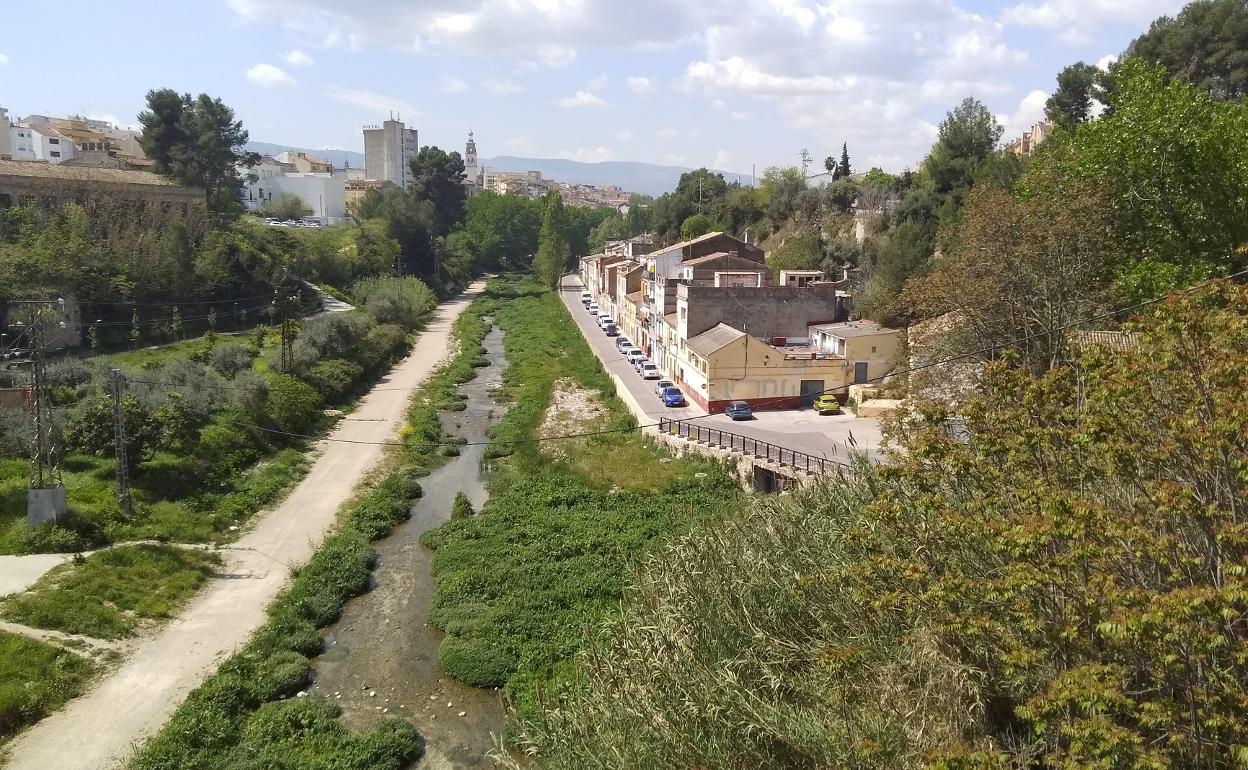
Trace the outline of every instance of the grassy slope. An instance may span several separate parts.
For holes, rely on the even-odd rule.
[[[0,742],[4,741],[20,728],[38,720],[81,692],[90,673],[90,665],[81,657],[55,646],[0,631]]]
[[[339,530],[329,537],[285,593],[269,608],[269,619],[242,651],[228,660],[178,708],[169,723],[136,754],[129,766],[136,770],[240,770],[304,770],[309,767],[342,770],[401,770],[417,760],[423,751],[423,744],[410,724],[395,717],[365,734],[350,733],[336,721],[337,707],[321,697],[289,698],[306,685],[310,658],[322,652],[320,629],[335,621],[347,599],[367,590],[375,553],[370,542],[385,536],[407,517],[412,499],[421,493],[416,478],[439,460],[439,454],[423,445],[444,439],[436,419],[438,408],[453,408],[459,400],[453,384],[471,379],[486,328],[472,308],[461,316],[453,331],[461,351],[415,393],[402,436],[408,447],[395,454],[402,465],[351,504]]]
[[[503,473],[495,477],[491,498],[477,517],[455,520],[426,536],[425,543],[436,548],[434,572],[437,585],[431,617],[447,634],[439,653],[440,664],[455,678],[481,686],[507,685],[509,696],[522,715],[529,713],[537,687],[561,686],[571,676],[574,657],[583,644],[585,629],[611,614],[629,580],[630,565],[662,540],[718,513],[736,500],[736,486],[730,475],[715,463],[691,459],[674,460],[632,431],[574,440],[575,446],[559,453],[572,459],[556,460],[531,441],[549,404],[555,381],[565,378],[599,393],[609,412],[605,428],[629,428],[636,423],[614,394],[613,384],[574,327],[558,296],[542,290],[531,280],[510,279],[493,284],[490,294],[500,301],[495,317],[504,331],[509,366],[504,376],[505,394],[514,403],[492,434],[491,457],[507,456]]]
[[[165,620],[185,603],[221,560],[214,554],[155,543],[119,547],[92,554],[80,564],[67,563],[46,574],[27,592],[8,598],[0,606],[0,615],[9,620],[33,627],[57,630],[107,639],[115,639],[132,635],[144,620]]]

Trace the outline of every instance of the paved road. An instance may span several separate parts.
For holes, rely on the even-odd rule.
[[[153,636],[139,642],[130,656],[87,693],[18,737],[10,746],[9,770],[106,770],[124,763],[135,745],[156,731],[188,694],[230,654],[237,650],[266,619],[265,609],[290,578],[292,566],[304,564],[333,525],[340,506],[351,497],[356,486],[382,457],[383,446],[322,441],[311,472],[275,510],[258,518],[255,529],[226,551],[225,576],[211,581],[180,617]],[[403,423],[412,389],[420,385],[449,352],[451,324],[485,286],[479,281],[466,294],[442,305],[408,356],[362,399],[352,421],[341,421],[329,437],[374,442],[391,440]]]
[[[695,423],[724,430],[820,457],[845,459],[852,444],[856,444],[856,450],[873,454],[882,441],[878,419],[858,418],[851,414],[820,416],[809,409],[765,412],[759,412],[754,420],[735,422],[723,414],[707,416],[696,404],[683,408],[665,408],[654,390],[655,381],[642,380],[615,347],[615,338],[609,338],[600,330],[580,301],[582,286],[579,276],[564,277],[562,298],[589,344],[608,370],[618,375],[654,423],[662,416],[685,419],[697,417]]]

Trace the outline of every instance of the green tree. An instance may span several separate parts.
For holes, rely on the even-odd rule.
[[[434,217],[434,234],[441,236],[448,234],[463,218],[467,191],[464,181],[465,177],[464,163],[458,152],[448,153],[436,146],[424,146],[409,163],[412,176],[409,184],[410,192],[417,201],[428,201],[432,206]]]
[[[949,113],[939,127],[938,138],[928,156],[925,165],[937,193],[942,194],[964,190],[970,187],[979,162],[993,153],[1003,131],[995,116],[980,101],[967,97],[959,106]]]
[[[262,215],[285,219],[298,219],[311,213],[312,209],[297,195],[289,192],[281,194],[274,199],[266,202],[259,210]]]
[[[567,218],[561,197],[553,191],[546,195],[543,201],[545,209],[540,233],[537,253],[533,262],[534,271],[545,285],[552,289],[556,289],[560,279],[566,269],[570,255],[566,233],[567,227]]]
[[[1124,57],[1137,57],[1148,62],[1162,65],[1171,76],[1208,93],[1213,99],[1225,101],[1243,101],[1248,95],[1248,5],[1242,0],[1197,0],[1187,4],[1177,17],[1162,17],[1153,22],[1148,32],[1133,41],[1126,50]]]
[[[784,240],[782,244],[767,255],[767,263],[777,280],[781,270],[821,270],[824,257],[821,238],[818,232],[811,230],[806,230],[797,234],[791,235]]]
[[[620,240],[630,237],[627,223],[622,215],[616,213],[607,217],[596,227],[591,231],[588,243],[588,252],[593,253],[601,253],[604,249],[607,241]]]
[[[850,176],[851,172],[850,159],[847,148],[847,143],[843,143],[841,157],[837,170],[840,178],[844,178]]]
[[[774,227],[777,227],[797,211],[802,194],[807,188],[806,180],[800,169],[793,167],[786,168],[772,167],[765,171],[761,187],[762,198],[765,202],[766,215]]]
[[[875,185],[888,188],[893,189],[899,186],[899,180],[897,176],[884,172],[880,167],[872,167],[864,176],[862,182],[865,185]]]
[[[491,191],[484,191],[468,199],[465,219],[458,232],[462,234],[462,247],[472,251],[479,265],[487,269],[528,269],[538,246],[538,236],[542,223],[542,203],[517,196],[501,195]]]
[[[689,240],[711,232],[713,225],[709,217],[703,214],[695,214],[684,221],[681,226],[680,236],[682,240]]]
[[[1126,262],[1120,265],[1118,283],[1122,298],[1143,300],[1211,275],[1230,273],[1245,266],[1245,255],[1238,249],[1248,242],[1248,166],[1248,109],[1244,105],[1220,102],[1199,89],[1168,78],[1163,69],[1134,59],[1124,61],[1117,71],[1112,115],[1085,125],[1066,143],[1057,143],[1048,153],[1060,169],[1054,180],[1068,177],[1102,183],[1114,192],[1109,199],[1115,218],[1115,231]],[[1050,186],[1032,184],[1022,183],[1031,195],[1061,194]]]
[[[1057,87],[1045,104],[1045,114],[1048,119],[1067,127],[1072,127],[1088,122],[1092,117],[1092,101],[1099,96],[1097,87],[1101,73],[1098,67],[1080,61],[1063,69],[1057,76]]]
[[[248,133],[235,118],[234,112],[219,99],[201,93],[197,98],[188,93],[180,95],[169,89],[159,89],[147,93],[147,109],[138,115],[143,131],[139,140],[144,150],[154,161],[156,171],[184,185],[204,188],[209,209],[219,212],[239,211],[243,181],[237,170],[238,166],[249,167],[258,160],[258,155],[241,149],[248,140]]]

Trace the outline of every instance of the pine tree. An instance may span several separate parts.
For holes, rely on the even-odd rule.
[[[838,169],[840,178],[848,177],[851,173],[850,160],[847,148],[847,143],[843,143],[840,163]]]

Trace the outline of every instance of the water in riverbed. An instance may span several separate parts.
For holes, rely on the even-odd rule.
[[[423,496],[413,508],[411,518],[375,546],[379,555],[372,591],[349,601],[339,621],[324,631],[327,651],[314,662],[316,680],[313,691],[335,700],[343,709],[342,722],[355,729],[371,727],[384,716],[398,715],[410,720],[427,740],[427,753],[419,768],[493,768],[487,756],[502,728],[503,711],[498,692],[465,686],[445,676],[437,664],[436,653],[443,634],[428,624],[427,617],[433,589],[431,574],[432,552],[419,545],[420,534],[447,521],[456,493],[463,491],[479,511],[487,496],[481,464],[484,450],[485,432],[502,414],[503,409],[489,398],[488,391],[498,385],[504,365],[502,332],[493,328],[483,342],[491,365],[477,370],[477,378],[459,388],[467,398],[467,410],[441,414],[444,430],[467,439],[470,445],[422,480]]]

